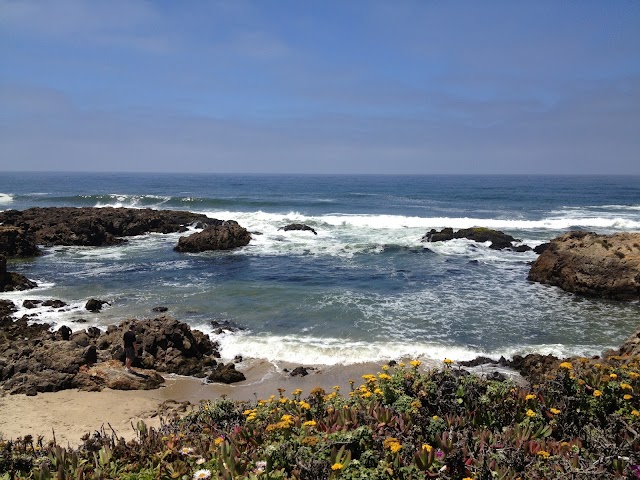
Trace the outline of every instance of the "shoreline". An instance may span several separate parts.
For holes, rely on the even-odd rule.
[[[296,389],[301,389],[305,395],[318,386],[328,393],[337,385],[343,393],[350,391],[350,379],[358,386],[362,381],[362,375],[375,373],[381,370],[381,364],[369,363],[306,367],[310,373],[305,376],[291,376],[272,363],[260,360],[251,360],[243,371],[247,377],[246,381],[234,384],[204,383],[201,379],[170,374],[164,376],[166,382],[160,388],[151,390],[115,390],[106,388],[98,392],[90,392],[73,389],[50,392],[40,392],[35,397],[22,394],[0,396],[0,434],[7,440],[14,440],[19,437],[43,435],[45,443],[54,438],[59,445],[78,447],[81,443],[81,437],[87,433],[91,434],[104,428],[108,434],[113,427],[118,436],[128,441],[136,437],[135,425],[141,420],[151,427],[158,428],[161,424],[161,418],[168,418],[173,415],[184,413],[184,402],[188,402],[186,409],[197,407],[200,401],[214,400],[226,397],[236,401],[251,402],[278,394],[278,388],[284,389],[289,394]],[[420,369],[438,368],[436,365],[425,364]],[[486,365],[484,374],[493,370]],[[473,373],[483,373],[478,369]]]

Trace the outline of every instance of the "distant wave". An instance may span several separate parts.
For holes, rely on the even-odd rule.
[[[0,193],[0,205],[12,203],[14,200],[14,196],[10,194]]]

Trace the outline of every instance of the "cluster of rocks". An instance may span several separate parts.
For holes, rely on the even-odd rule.
[[[245,380],[244,375],[231,363],[226,365],[219,362],[218,345],[206,335],[173,318],[163,317],[144,320],[127,320],[118,325],[110,325],[105,333],[94,327],[73,333],[66,325],[53,332],[50,324],[30,324],[27,317],[16,319],[10,316],[16,309],[11,301],[3,300],[0,304],[0,388],[10,394],[22,393],[30,395],[72,388],[87,390],[99,390],[105,387],[117,389],[142,389],[157,388],[165,379],[157,372],[193,376],[215,382],[230,383]],[[124,353],[122,338],[131,323],[135,323],[135,330],[140,348],[134,366],[140,369],[129,374],[123,367]]]
[[[78,246],[106,246],[120,244],[126,242],[126,237],[151,233],[163,233],[186,232],[188,225],[195,225],[206,230],[196,234],[193,240],[182,236],[176,251],[198,251],[235,248],[249,243],[251,236],[248,231],[233,221],[224,221],[210,218],[205,215],[181,211],[121,208],[100,208],[48,207],[46,208],[32,208],[21,211],[11,210],[0,212],[0,251],[10,257],[28,257],[41,254],[38,245],[51,246],[57,245]]]
[[[421,240],[423,242],[440,242],[463,238],[482,243],[487,242],[491,242],[489,248],[497,250],[507,249],[519,252],[525,252],[533,249],[526,245],[514,245],[522,241],[502,232],[488,228],[476,227],[454,231],[453,228],[447,227],[439,231],[435,229],[431,230],[424,235]]]

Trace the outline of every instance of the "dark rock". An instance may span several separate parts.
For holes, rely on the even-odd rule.
[[[31,289],[37,287],[37,283],[28,279],[28,278],[21,274],[14,272],[7,272],[0,275],[0,292],[21,291]]]
[[[211,320],[210,324],[216,334],[221,334],[225,332],[231,332],[233,333],[243,329],[243,328],[227,320],[220,320],[222,321],[215,320]]]
[[[234,358],[233,362],[236,363],[241,363],[243,361],[243,357],[240,355],[236,355]]]
[[[498,381],[503,382],[507,380],[507,377],[503,374],[499,372],[495,371],[486,375],[486,379],[492,381]]]
[[[100,312],[104,304],[108,305],[110,304],[106,301],[97,299],[90,299],[86,302],[85,309],[87,310],[95,313]]]
[[[292,372],[291,370],[290,376],[301,376],[303,377],[309,374],[306,368],[302,366],[297,366]]]
[[[423,236],[421,241],[426,242],[433,242],[446,241],[454,239],[464,238],[482,243],[489,241],[491,242],[490,249],[497,249],[514,248],[512,243],[521,241],[512,236],[496,230],[480,227],[473,227],[475,228],[461,229],[456,232],[451,228],[444,228],[440,231],[433,229]]]
[[[17,311],[17,309],[14,303],[10,300],[0,300],[0,318],[7,317],[13,313]]]
[[[531,268],[528,276],[528,280],[557,286],[567,291],[588,296],[622,300],[640,300],[640,233],[619,233],[612,235],[600,235],[588,232],[574,231],[562,235],[552,240],[547,248],[537,259]]]
[[[155,306],[157,307],[153,307],[152,310],[154,312],[161,313],[166,312],[169,310],[168,307],[162,306]]]
[[[315,235],[317,235],[317,232],[311,227],[307,225],[298,223],[293,223],[295,224],[290,224],[280,228],[277,230],[292,231],[309,231],[313,233]]]
[[[499,363],[489,357],[479,356],[474,359],[469,361],[458,361],[457,363],[460,365],[467,367],[473,367],[481,365],[492,364],[494,364]]]
[[[37,300],[25,299],[22,305],[24,308],[31,309],[38,307],[42,302],[41,300]]]
[[[41,252],[38,248],[32,235],[28,234],[21,228],[15,226],[5,225],[0,225],[0,254],[5,255],[8,257],[31,257],[41,255]]]
[[[541,254],[549,247],[550,243],[548,242],[546,243],[544,243],[537,246],[533,249],[535,253],[540,254]]]
[[[95,246],[114,245],[124,242],[120,237],[139,235],[150,232],[167,233],[186,231],[186,226],[199,221],[209,222],[207,215],[179,211],[169,211],[146,209],[112,208],[97,208],[50,207],[46,208],[31,208],[23,211],[9,210],[0,213],[0,222],[6,226],[18,226],[24,230],[26,235],[32,235],[36,243],[48,246],[59,245]]]
[[[62,308],[68,305],[63,301],[54,299],[50,299],[43,302],[42,301],[42,306],[45,306],[55,308]]]
[[[512,247],[511,250],[512,250],[519,253],[527,252],[532,250],[532,248],[527,245],[520,245],[518,246]]]
[[[177,245],[174,250],[180,252],[199,252],[215,250],[228,250],[248,245],[251,239],[251,235],[248,231],[233,220],[227,221],[218,221],[220,224],[210,225],[202,231],[186,237],[180,237]]]
[[[242,372],[236,371],[234,363],[230,363],[225,365],[221,364],[217,365],[216,369],[207,377],[207,380],[211,382],[222,383],[228,384],[235,383],[246,380],[245,376]]]

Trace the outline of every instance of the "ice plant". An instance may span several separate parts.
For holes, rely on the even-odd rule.
[[[193,478],[194,480],[203,479],[210,479],[211,477],[211,471],[206,469],[202,469],[198,470],[194,473]]]

